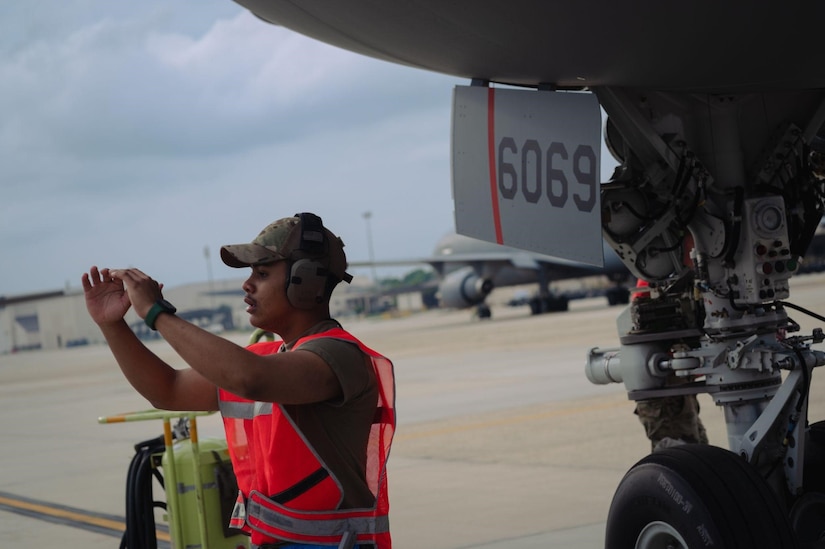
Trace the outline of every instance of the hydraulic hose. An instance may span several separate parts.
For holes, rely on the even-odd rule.
[[[152,481],[153,475],[163,487],[163,480],[158,472],[152,465],[152,455],[162,453],[164,449],[164,436],[159,437],[141,442],[135,445],[135,455],[130,464],[127,476],[126,489],[126,527],[120,543],[120,549],[157,549],[156,527],[154,517],[154,507],[166,508],[165,503],[153,501]]]

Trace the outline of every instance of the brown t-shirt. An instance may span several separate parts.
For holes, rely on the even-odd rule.
[[[341,484],[344,496],[340,508],[355,508],[370,507],[374,505],[374,497],[368,488],[365,479],[367,443],[378,400],[378,387],[370,359],[353,343],[332,338],[317,338],[301,344],[296,352],[308,351],[317,354],[329,365],[338,379],[344,396],[336,400],[303,405],[283,405],[285,409],[324,463]],[[336,321],[329,320],[320,323],[301,336],[316,334],[341,326]],[[292,350],[293,342],[285,346],[283,350]]]

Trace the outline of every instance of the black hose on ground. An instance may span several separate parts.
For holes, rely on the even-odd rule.
[[[135,445],[135,455],[130,464],[127,476],[126,489],[126,527],[120,543],[120,549],[157,549],[156,527],[154,517],[154,511],[155,507],[166,508],[165,503],[153,501],[152,479],[156,477],[163,487],[163,480],[156,468],[152,466],[152,456],[163,452],[165,448],[163,435],[159,437],[141,442]]]

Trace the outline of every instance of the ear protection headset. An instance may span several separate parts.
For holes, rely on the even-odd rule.
[[[293,254],[299,256],[291,264],[286,286],[287,299],[292,306],[299,309],[311,309],[324,301],[329,273],[328,264],[326,234],[321,218],[311,213],[301,213],[294,216],[300,218],[301,233],[299,246]]]

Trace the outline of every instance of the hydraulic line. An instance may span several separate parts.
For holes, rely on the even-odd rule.
[[[153,455],[159,454],[164,451],[164,436],[159,437],[141,442],[135,445],[135,455],[131,461],[127,475],[126,492],[126,527],[120,545],[120,549],[157,549],[156,525],[154,518],[154,508],[166,508],[165,503],[153,501],[152,479],[156,478],[163,487],[163,480],[159,473],[152,463]]]

